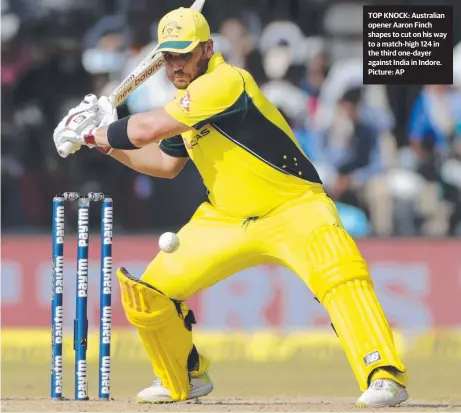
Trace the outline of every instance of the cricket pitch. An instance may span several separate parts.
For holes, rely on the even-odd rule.
[[[198,401],[158,405],[140,405],[135,402],[136,392],[152,383],[153,377],[149,364],[113,361],[112,388],[113,401],[107,402],[96,400],[97,390],[97,367],[93,362],[88,369],[90,401],[81,402],[73,401],[73,364],[64,365],[64,394],[67,401],[53,401],[49,399],[50,385],[49,360],[32,365],[8,362],[2,364],[2,412],[183,412],[338,412],[359,411],[364,413],[368,410],[354,408],[354,400],[360,393],[345,358],[327,361],[303,360],[275,363],[221,363],[212,365],[210,372],[215,385],[214,392]],[[461,412],[461,362],[457,360],[444,360],[428,359],[423,361],[407,360],[410,383],[409,388],[410,400],[400,407],[384,410],[403,412]]]

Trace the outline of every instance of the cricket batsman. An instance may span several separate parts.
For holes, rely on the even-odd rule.
[[[208,191],[209,201],[201,204],[191,219],[178,233],[182,246],[173,254],[159,252],[138,280],[121,267],[117,271],[126,318],[137,328],[158,380],[138,394],[137,402],[154,403],[181,401],[208,395],[214,388],[207,372],[210,363],[193,344],[192,326],[195,322],[193,313],[185,303],[189,297],[248,267],[264,264],[278,264],[287,267],[300,277],[328,312],[334,329],[344,350],[362,393],[357,402],[358,406],[385,407],[398,405],[408,399],[406,370],[396,351],[391,330],[376,295],[367,265],[351,236],[345,231],[333,202],[325,193],[317,171],[301,149],[283,116],[261,92],[253,78],[247,71],[227,64],[220,53],[214,52],[209,26],[201,12],[181,7],[164,16],[158,26],[159,52],[163,54],[167,76],[178,90],[173,101],[158,109],[118,119],[116,109],[107,97],[89,95],[60,122],[53,135],[57,149],[67,142],[73,143],[71,154],[84,145],[98,148],[128,167],[147,175],[165,178],[174,178],[190,159],[196,166]]]

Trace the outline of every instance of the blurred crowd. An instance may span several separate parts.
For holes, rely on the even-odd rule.
[[[210,23],[216,48],[232,64],[249,70],[267,96],[282,112],[292,127],[301,146],[318,169],[328,193],[336,202],[345,225],[353,236],[461,236],[461,35],[459,26],[454,28],[454,85],[390,86],[362,86],[362,6],[354,2],[319,0],[234,0],[230,2],[208,0],[204,12]],[[139,175],[98,152],[85,149],[66,159],[60,159],[54,148],[52,132],[59,120],[88,93],[108,94],[155,45],[157,24],[164,13],[186,3],[175,0],[2,0],[1,40],[2,44],[2,110],[1,114],[2,224],[4,231],[43,231],[50,227],[51,199],[57,191],[102,191],[114,196],[116,204],[116,224],[121,232],[138,232],[176,228],[185,223],[199,203],[206,199],[205,190],[193,164],[171,182]],[[159,107],[172,98],[174,90],[162,71],[136,91],[119,110],[121,116]],[[453,21],[461,21],[458,7]]]

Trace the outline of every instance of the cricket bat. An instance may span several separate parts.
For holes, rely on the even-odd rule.
[[[109,97],[109,98],[116,107],[125,101],[128,96],[148,79],[161,69],[165,63],[161,53],[156,53],[157,49],[156,48],[148,54],[139,64],[120,84]],[[203,8],[205,0],[197,0],[192,4],[191,9],[201,11]]]
[[[110,101],[117,107],[125,101],[131,94],[164,66],[164,61],[162,53],[157,53],[157,46],[149,53],[117,87],[109,96]],[[59,153],[62,157],[66,157],[72,149],[73,145],[71,142],[65,142],[59,149]],[[205,0],[195,0],[191,7],[194,10],[201,11],[203,8]]]

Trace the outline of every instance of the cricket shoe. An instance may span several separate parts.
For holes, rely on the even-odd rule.
[[[404,387],[389,379],[377,379],[372,382],[369,387],[358,399],[356,403],[356,407],[371,407],[375,408],[396,406],[408,399],[408,393]]]
[[[160,379],[156,379],[151,386],[139,392],[137,396],[137,403],[169,403],[176,402],[171,399],[171,397],[169,390],[163,386]],[[190,388],[188,400],[194,399],[208,395],[212,391],[214,386],[207,372],[197,377],[190,377]]]

